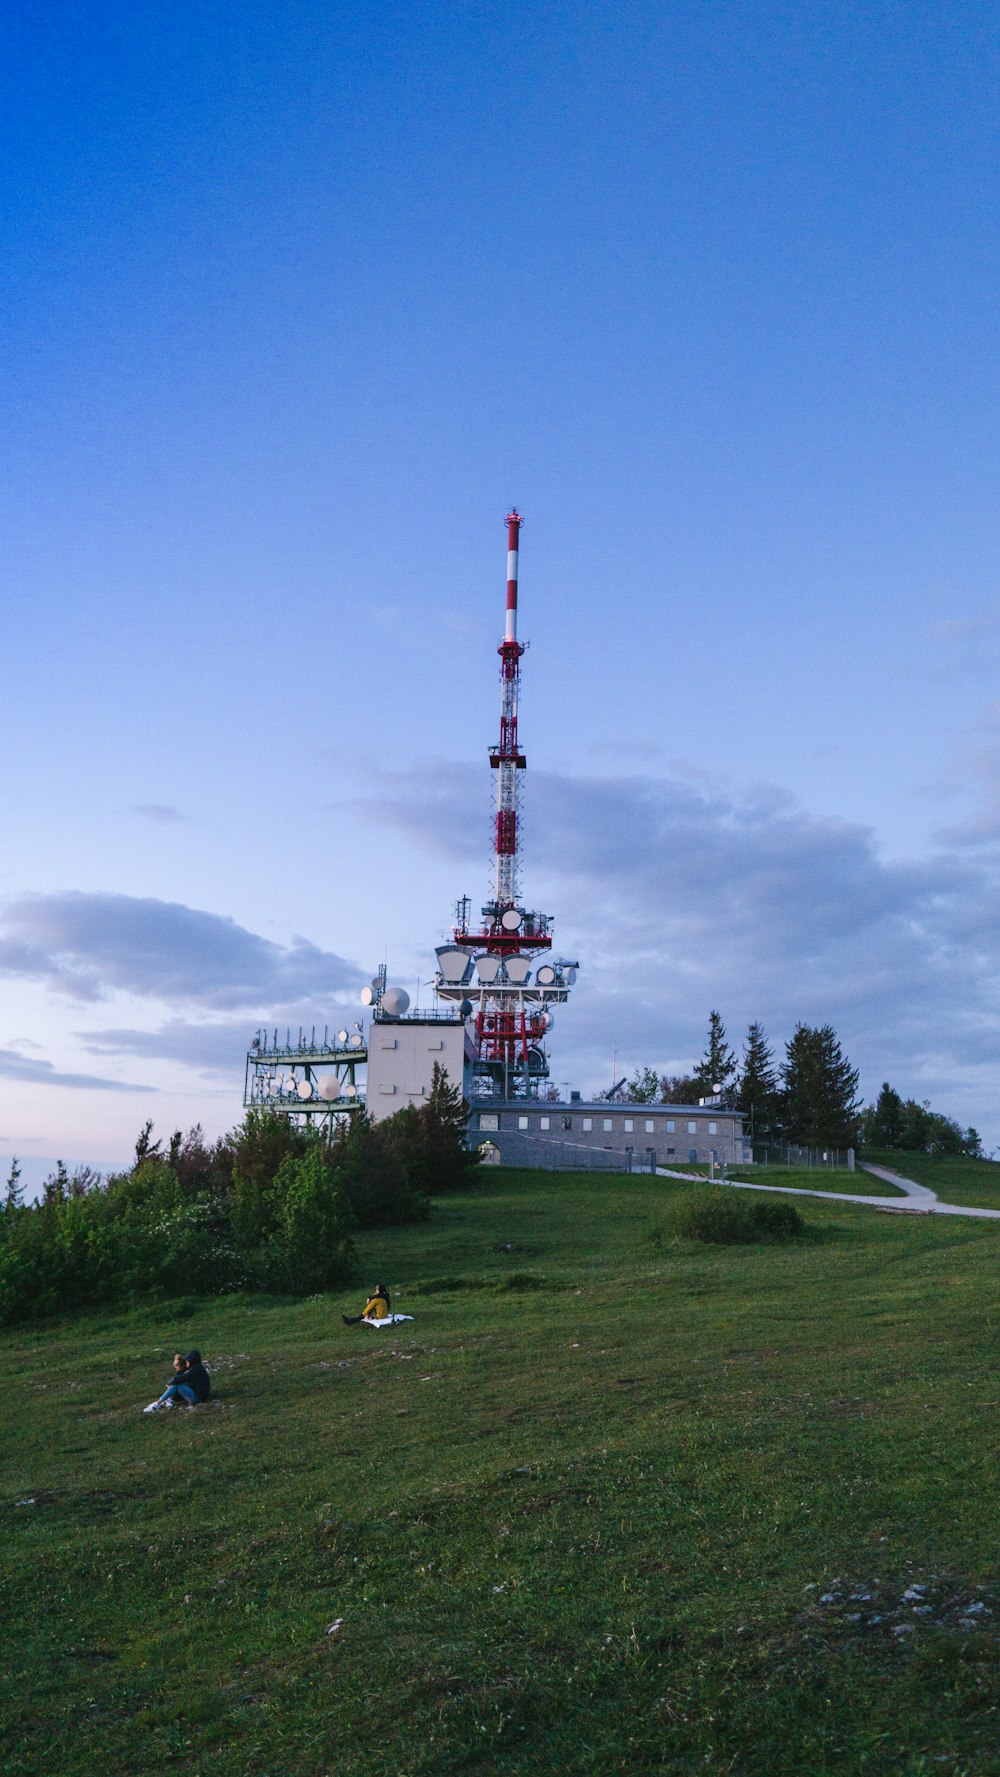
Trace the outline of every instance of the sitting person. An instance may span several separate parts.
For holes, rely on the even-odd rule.
[[[193,1349],[186,1354],[176,1354],[173,1360],[174,1376],[160,1396],[143,1410],[149,1413],[182,1404],[194,1407],[208,1400],[210,1392],[210,1382],[209,1373],[197,1349]]]
[[[342,1316],[345,1325],[355,1325],[367,1320],[380,1321],[391,1317],[391,1304],[389,1295],[384,1285],[379,1283],[370,1297],[362,1314],[352,1317]]]

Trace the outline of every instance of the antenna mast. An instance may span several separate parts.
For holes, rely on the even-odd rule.
[[[488,750],[494,778],[492,899],[483,908],[480,930],[470,930],[468,897],[458,902],[452,943],[437,947],[439,969],[435,988],[440,999],[465,1002],[469,1016],[474,1012],[476,1090],[504,1098],[533,1095],[549,1072],[544,1040],[553,1023],[551,1005],[564,1003],[576,976],[576,964],[550,957],[553,941],[549,916],[526,909],[520,899],[519,775],[527,763],[517,735],[521,659],[525,646],[517,640],[518,565],[521,516],[515,508],[507,514],[507,569],[505,630],[498,651],[500,658],[500,740]]]
[[[518,750],[517,719],[520,679],[520,662],[525,646],[517,641],[517,613],[519,533],[523,520],[515,508],[507,516],[508,539],[507,560],[506,617],[504,640],[499,646],[501,692],[499,745],[490,749],[490,761],[496,772],[496,805],[494,835],[494,900],[497,918],[516,903],[519,884],[520,840],[518,829],[518,807],[519,797],[517,772],[526,766],[526,757]]]

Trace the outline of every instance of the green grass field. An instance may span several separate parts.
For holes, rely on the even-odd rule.
[[[440,1201],[430,1224],[363,1237],[364,1283],[383,1277],[414,1323],[384,1334],[340,1324],[359,1293],[293,1303],[239,1298],[99,1315],[3,1336],[3,1777],[185,1772],[214,1777],[428,1777],[454,1773],[728,1773],[752,1775],[1000,1773],[1000,1573],[996,1507],[1000,1382],[996,1373],[998,1225],[797,1199],[809,1233],[794,1245],[712,1249],[674,1241],[666,1214],[679,1180],[489,1171],[464,1196]],[[176,1348],[198,1342],[214,1366],[215,1401],[207,1408],[143,1417]]]

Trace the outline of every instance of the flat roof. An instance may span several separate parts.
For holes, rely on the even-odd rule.
[[[474,1097],[469,1102],[473,1111],[516,1111],[522,1114],[529,1111],[574,1113],[579,1112],[607,1114],[679,1116],[743,1117],[741,1110],[720,1105],[648,1104],[614,1100],[582,1101],[527,1099],[499,1100],[494,1098]]]

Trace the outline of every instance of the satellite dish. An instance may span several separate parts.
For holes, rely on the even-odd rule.
[[[336,1032],[336,1041],[339,1046],[345,1046],[348,1041],[348,1033],[346,1028],[342,1028]]]
[[[506,962],[506,973],[509,981],[515,985],[522,986],[527,982],[531,969],[531,961],[528,957],[517,955],[508,958]]]
[[[392,1017],[402,1017],[408,1009],[410,1004],[409,994],[403,988],[388,988],[382,996],[381,1004],[383,1012]]]
[[[296,1090],[299,1098],[304,1101],[313,1097],[313,1088],[311,1083],[308,1079],[304,1079],[298,1082]]]
[[[554,1023],[554,1017],[551,1011],[547,1010],[543,1013],[542,1021],[543,1026],[546,1031],[552,1030]]]
[[[352,1082],[348,1082],[343,1089],[344,1095],[350,1098],[356,1097],[358,1093],[358,1087]]]
[[[319,1078],[317,1084],[320,1098],[325,1102],[332,1102],[341,1096],[341,1086],[340,1081],[336,1074],[327,1074]]]
[[[491,984],[495,982],[499,973],[502,958],[494,954],[484,953],[475,958],[475,965],[480,981],[486,984]]]
[[[358,1050],[364,1047],[364,1036],[359,1032],[355,1032],[350,1036],[347,1047],[352,1050]]]
[[[472,1001],[468,999],[463,999],[460,1004],[459,1009],[459,1014],[465,1020],[471,1016],[473,1009]]]
[[[514,908],[509,908],[503,914],[501,920],[501,924],[504,930],[508,932],[514,932],[518,930],[521,924],[521,915],[520,911]]]
[[[368,1006],[372,1005],[376,999],[375,990],[371,987],[365,987],[360,994],[360,1001],[363,1005]]]
[[[546,987],[555,985],[557,978],[555,969],[550,965],[546,964],[538,969],[536,977],[538,985]]]
[[[575,982],[577,978],[577,970],[571,966],[564,972],[564,980],[567,986],[572,986]]]

